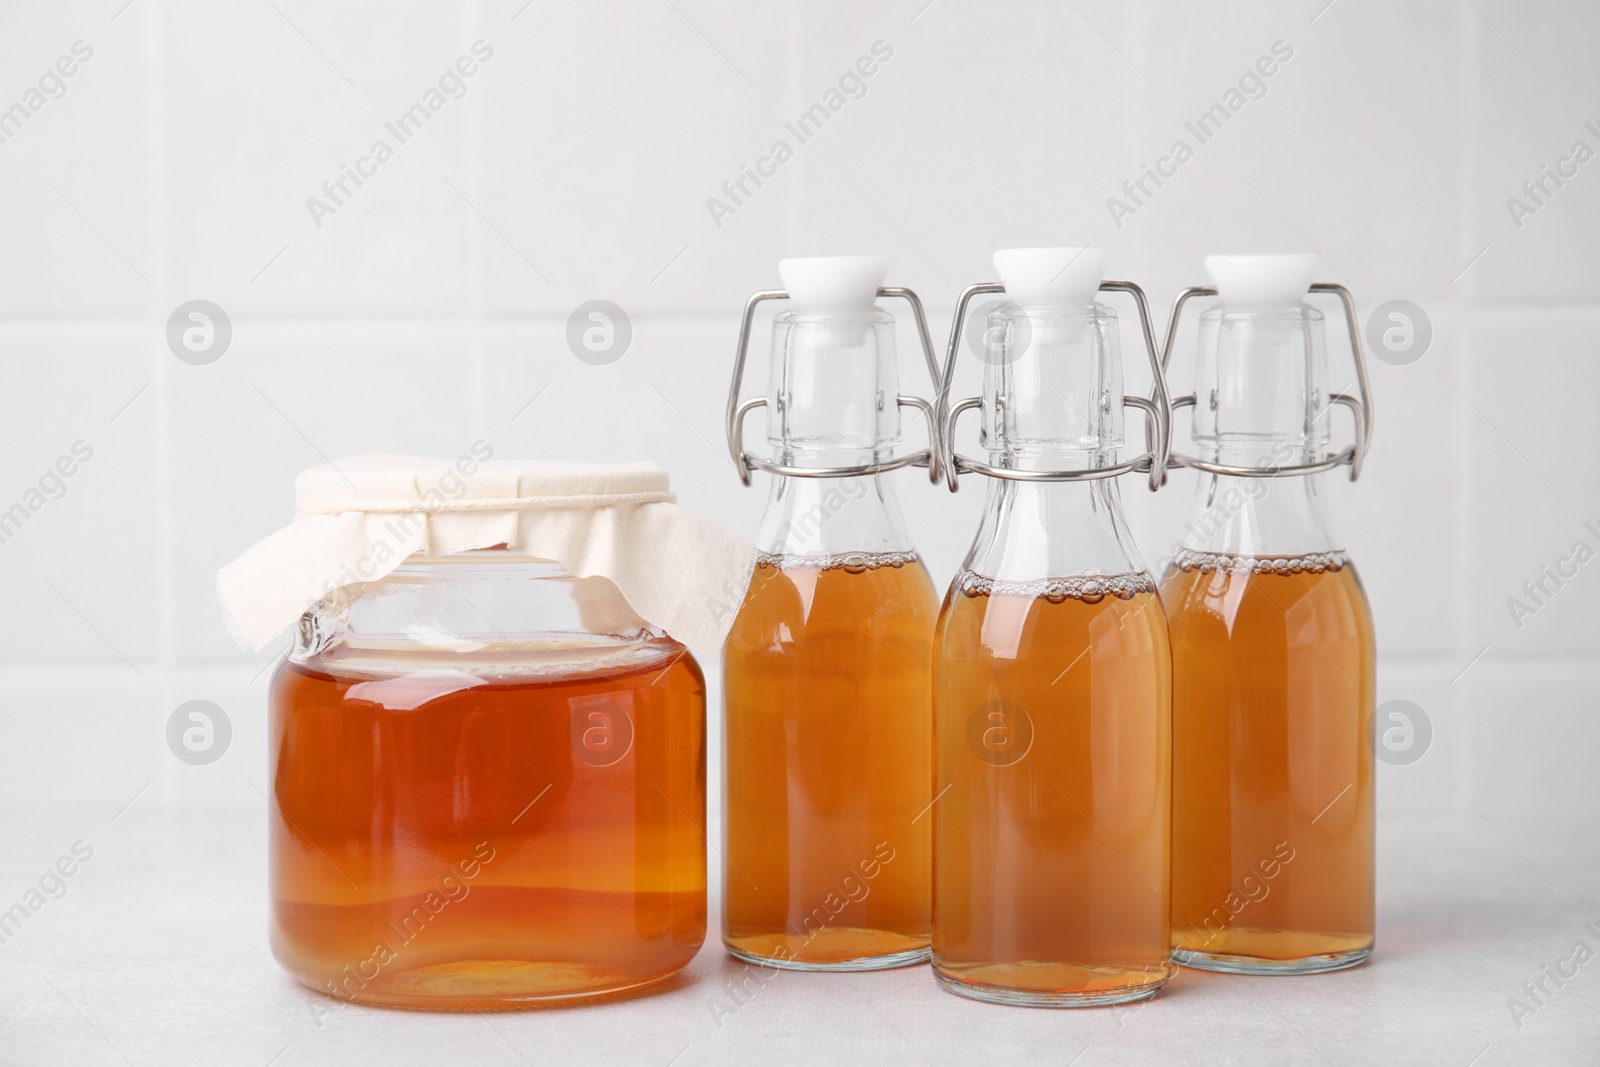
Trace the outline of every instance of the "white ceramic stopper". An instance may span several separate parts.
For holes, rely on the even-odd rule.
[[[994,254],[993,262],[1007,293],[1014,302],[1024,305],[1081,305],[1093,303],[1109,262],[1109,251],[1100,248],[1083,247],[1079,248],[1025,248],[1000,250]]]
[[[791,258],[780,260],[778,268],[794,310],[867,310],[875,305],[877,290],[883,285],[888,269],[887,259],[878,257],[854,256]]]
[[[1313,281],[1316,257],[1310,254],[1278,254],[1274,255],[1212,255],[1205,258],[1205,266],[1223,305],[1241,307],[1297,306],[1302,303]]]

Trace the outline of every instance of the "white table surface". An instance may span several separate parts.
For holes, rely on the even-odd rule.
[[[654,995],[590,1006],[485,1015],[417,1013],[344,1006],[303,989],[278,968],[266,945],[265,821],[261,811],[164,809],[141,800],[114,820],[106,810],[10,812],[0,870],[0,909],[11,906],[75,840],[91,843],[95,854],[68,882],[67,896],[44,905],[0,950],[0,1064],[208,1064],[247,1065],[453,1063],[492,1065],[591,1063],[688,1067],[708,1063],[1092,1064],[1591,1064],[1600,1063],[1600,955],[1517,1027],[1506,1002],[1583,940],[1600,953],[1600,892],[1600,849],[1590,813],[1490,825],[1473,813],[1379,824],[1379,936],[1373,961],[1353,972],[1267,980],[1181,971],[1156,1000],[1120,1009],[1017,1009],[974,1003],[939,991],[926,967],[848,976],[784,972],[717,1024],[710,1005],[741,968],[711,939],[677,983]]]

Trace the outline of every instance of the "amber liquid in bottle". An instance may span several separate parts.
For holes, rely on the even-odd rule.
[[[924,814],[930,799],[932,636],[938,603],[925,566],[911,553],[863,553],[832,558],[763,557],[725,648],[726,754],[725,944],[736,956],[810,968],[880,967],[925,958],[930,939],[931,819]]]
[[[1183,550],[1163,581],[1174,661],[1174,948],[1204,955],[1217,970],[1322,970],[1359,963],[1371,949],[1374,934],[1374,811],[1372,754],[1367,739],[1375,692],[1375,651],[1371,617],[1360,581],[1342,552],[1317,553],[1296,558],[1235,557]]]
[[[941,794],[934,807],[937,884],[933,962],[939,979],[981,999],[1035,1003],[1131,999],[1154,992],[1169,976],[1170,664],[1166,623],[1152,580],[1145,576],[1082,577],[1006,584],[968,573],[957,578],[943,608],[938,634],[936,763]]]
[[[705,926],[704,761],[704,684],[694,660],[680,654],[643,665],[502,680],[457,670],[385,676],[331,673],[285,662],[274,683],[271,717],[271,942],[279,961],[305,984],[348,1001],[466,1011],[619,991],[663,979],[687,965],[702,942]]]

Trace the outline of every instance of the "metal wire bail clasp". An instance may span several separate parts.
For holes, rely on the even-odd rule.
[[[767,290],[752,294],[743,313],[725,416],[725,427],[729,450],[743,485],[752,485],[752,468],[787,477],[852,477],[877,474],[910,466],[927,467],[931,481],[937,484],[941,473],[939,444],[933,405],[921,397],[902,394],[896,397],[898,407],[919,410],[928,426],[929,447],[884,461],[848,467],[793,467],[775,463],[745,451],[743,445],[743,425],[748,412],[768,405],[767,397],[754,397],[741,402],[742,383],[756,308],[762,301],[790,299],[787,290]],[[903,287],[884,286],[877,289],[876,296],[902,298],[910,304],[935,394],[939,394],[941,380],[923,305],[915,290]]]
[[[1105,467],[1055,471],[1024,470],[999,467],[958,454],[954,438],[960,414],[983,405],[982,397],[970,397],[951,405],[949,394],[969,303],[978,295],[1006,292],[1004,284],[997,282],[970,285],[959,298],[951,330],[935,416],[942,456],[941,462],[950,491],[959,490],[958,474],[970,471],[1008,480],[1054,482],[1091,480],[1148,472],[1151,492],[1160,488],[1170,453],[1172,411],[1145,292],[1135,282],[1106,280],[1099,283],[1099,292],[1124,292],[1134,297],[1154,384],[1152,398],[1124,394],[1123,403],[1144,413],[1146,451],[1133,459]]]
[[[1313,283],[1309,288],[1310,293],[1333,293],[1340,297],[1354,361],[1359,398],[1342,392],[1330,393],[1329,402],[1342,405],[1351,412],[1354,423],[1354,441],[1352,445],[1323,460],[1312,463],[1271,467],[1243,467],[1211,462],[1191,456],[1168,452],[1168,467],[1187,467],[1213,474],[1243,477],[1286,477],[1320,473],[1348,463],[1351,482],[1358,479],[1370,445],[1374,414],[1369,377],[1354,299],[1346,287],[1336,283]],[[1170,365],[1183,306],[1192,298],[1218,296],[1216,286],[1195,286],[1183,290],[1175,300],[1161,354],[1161,368],[1164,373]],[[1192,393],[1172,400],[1172,410],[1195,406],[1198,397]]]

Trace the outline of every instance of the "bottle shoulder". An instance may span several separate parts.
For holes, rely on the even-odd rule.
[[[775,557],[843,557],[858,554],[870,555],[914,554],[915,548],[905,526],[895,494],[892,474],[866,477],[834,478],[776,477],[755,539],[759,550]]]

